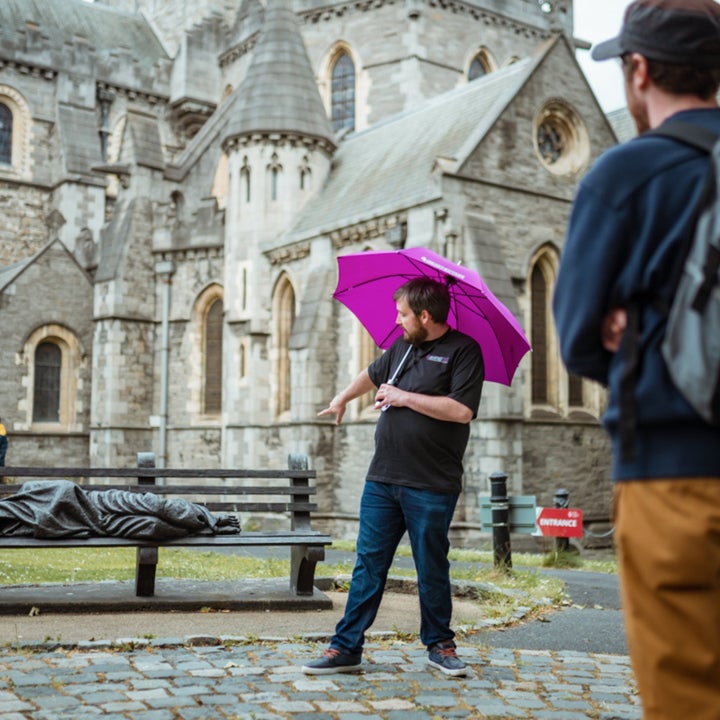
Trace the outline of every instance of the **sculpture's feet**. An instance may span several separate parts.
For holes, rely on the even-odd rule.
[[[236,515],[227,515],[223,514],[218,516],[216,525],[214,530],[215,534],[237,534],[241,532],[240,522]]]

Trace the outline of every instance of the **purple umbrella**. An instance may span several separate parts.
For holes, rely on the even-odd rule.
[[[427,277],[447,283],[452,298],[448,321],[450,326],[474,338],[481,345],[485,366],[485,377],[489,381],[510,385],[519,362],[531,347],[514,315],[493,295],[476,271],[456,264],[425,248],[410,248],[394,251],[367,251],[338,257],[339,273],[338,284],[333,296],[351,310],[367,330],[380,348],[388,348],[402,333],[402,328],[395,323],[397,312],[392,296],[396,289],[406,281],[420,277]]]

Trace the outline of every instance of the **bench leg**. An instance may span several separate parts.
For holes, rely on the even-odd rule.
[[[154,595],[156,571],[158,560],[158,547],[138,547],[136,551],[136,577],[135,586],[136,596],[145,597],[149,597]]]
[[[302,546],[291,546],[291,564],[290,591],[297,595],[310,596],[314,594],[314,579],[316,563],[325,559],[325,551],[323,547],[311,547],[304,545]]]

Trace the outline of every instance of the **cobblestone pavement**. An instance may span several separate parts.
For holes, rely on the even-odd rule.
[[[31,642],[0,649],[0,720],[84,720],[88,718],[150,720],[278,719],[311,720],[433,720],[441,718],[531,718],[535,720],[640,720],[641,713],[627,656],[490,648],[458,640],[459,652],[471,670],[466,678],[451,678],[428,666],[425,649],[415,641],[409,642],[390,632],[367,643],[362,672],[322,676],[303,676],[299,667],[325,649],[327,637],[276,638],[200,637],[157,639],[126,639],[69,643]]]

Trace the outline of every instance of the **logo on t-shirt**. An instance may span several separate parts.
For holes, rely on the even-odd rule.
[[[428,355],[427,358],[429,361],[436,362],[443,364],[448,364],[449,360],[449,357],[445,356],[433,355]]]

